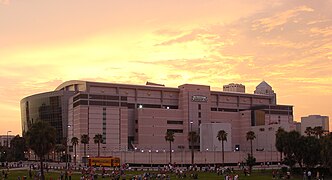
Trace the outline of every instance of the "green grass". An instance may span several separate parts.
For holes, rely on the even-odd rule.
[[[241,180],[271,180],[272,178],[271,171],[254,171],[252,175],[250,176],[246,176],[241,172],[236,172],[232,173],[234,174],[238,173],[240,177]],[[198,172],[198,179],[206,180],[223,179],[224,179],[223,176],[219,176],[215,173],[211,172]],[[9,173],[8,179],[11,180],[17,180],[17,177],[27,176],[28,178],[28,171],[24,171],[20,170],[21,171],[11,170]],[[48,172],[50,173],[45,172],[45,176],[47,180],[48,180],[52,177],[53,180],[57,180],[60,176],[60,171],[56,171],[58,172]],[[128,179],[134,175],[141,174],[145,173],[142,171],[128,171],[126,172],[127,176],[127,180]],[[72,180],[79,180],[81,175],[79,172],[73,173]],[[174,172],[173,174],[169,174],[171,175],[171,179],[179,179],[175,176]],[[301,180],[301,177],[297,176],[299,177],[293,177],[290,179],[297,180]],[[189,172],[187,174],[187,178],[185,179],[191,179],[189,176]],[[99,175],[98,179],[102,179]],[[159,173],[157,172],[150,172],[153,173]],[[110,179],[108,178],[103,178],[106,179]]]

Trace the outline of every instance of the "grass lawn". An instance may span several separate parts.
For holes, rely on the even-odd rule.
[[[271,180],[272,178],[271,171],[256,171],[250,176],[246,176],[241,172],[236,172],[233,174],[238,173],[239,175],[241,180]],[[198,179],[207,180],[212,180],[216,179],[223,180],[224,178],[223,176],[219,176],[215,173],[207,172],[199,172],[198,175]],[[27,176],[28,178],[28,171],[17,170],[11,170],[8,177],[9,180],[17,180],[19,175],[21,177],[23,176]],[[60,177],[60,171],[56,171],[58,172],[52,172],[46,173],[45,171],[45,176],[47,180],[51,179],[56,180]],[[142,171],[126,171],[127,177],[128,180],[134,175],[141,174],[145,173]],[[73,180],[79,180],[81,173],[77,172],[73,174],[72,179]],[[171,175],[171,179],[180,179],[176,177],[174,173],[172,174]],[[290,179],[297,180],[301,180],[301,177],[297,176],[299,177],[293,177]],[[192,178],[188,177],[184,179],[190,179]],[[99,175],[98,179],[102,179]],[[111,179],[109,178],[103,178],[106,179]],[[154,173],[158,173],[156,172],[151,172]],[[189,176],[188,173],[187,176]]]

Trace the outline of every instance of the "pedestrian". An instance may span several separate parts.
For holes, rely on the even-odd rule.
[[[319,180],[320,180],[320,174],[318,170],[316,174],[316,179]]]
[[[272,178],[275,179],[276,173],[276,171],[274,169],[272,172]]]
[[[307,175],[307,179],[310,180],[311,180],[311,175],[312,175],[310,170],[308,170]]]
[[[286,175],[287,179],[290,179],[290,171],[287,171]]]

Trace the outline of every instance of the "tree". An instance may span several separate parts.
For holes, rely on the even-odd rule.
[[[251,151],[251,156],[253,156],[253,149],[252,142],[256,137],[254,132],[252,131],[248,131],[246,134],[246,138],[248,142],[249,139],[250,143]]]
[[[76,165],[76,158],[77,156],[76,149],[79,141],[77,137],[72,137],[71,142],[74,147],[74,165]]]
[[[191,146],[191,163],[193,166],[194,162],[194,146],[193,144],[197,142],[199,137],[197,133],[194,131],[190,131],[188,134],[188,140],[190,144],[189,146]]]
[[[3,162],[8,161],[8,156],[9,158],[8,154],[11,154],[8,152],[10,152],[9,148],[6,146],[0,146],[0,162]]]
[[[81,137],[81,142],[84,146],[84,157],[86,157],[86,144],[89,144],[89,140],[90,140],[89,136],[86,134],[82,134]]]
[[[63,153],[66,149],[65,145],[61,144],[56,144],[54,148],[54,150],[56,153],[59,159],[60,162],[63,156]]]
[[[25,156],[24,152],[27,151],[27,147],[26,143],[25,138],[21,137],[18,135],[17,134],[10,142],[10,147],[11,151],[10,151],[12,155],[14,161],[16,161],[25,160]]]
[[[303,152],[304,154],[303,147],[303,139],[299,133],[299,132],[292,130],[294,131],[288,132],[286,133],[285,138],[284,148],[283,148],[285,156],[286,157],[288,162],[293,162],[294,160],[299,163],[299,164],[302,169]],[[292,169],[293,164],[294,163],[290,163],[288,164]]]
[[[303,152],[303,162],[308,168],[312,168],[319,163],[321,159],[320,157],[321,148],[320,144],[319,139],[316,138],[312,136],[307,136],[309,137],[302,137],[303,139],[302,143],[300,143],[304,145],[301,148],[301,152]]]
[[[305,134],[308,136],[310,136],[314,134],[313,128],[309,127],[306,127]]]
[[[314,135],[319,139],[324,135],[325,131],[322,126],[317,126],[312,129]]]
[[[252,171],[252,167],[256,164],[256,158],[254,157],[250,154],[248,154],[246,160],[246,161],[247,166],[248,164],[250,175]]]
[[[174,133],[173,131],[167,131],[165,136],[165,140],[169,142],[170,152],[170,163],[172,163],[172,152],[171,143],[174,142],[174,136],[175,138]]]
[[[332,174],[332,133],[327,134],[329,135],[324,136],[320,139],[321,147],[321,153],[320,151],[321,157],[322,165],[327,168],[329,168],[329,169]]]
[[[101,134],[96,134],[93,139],[94,139],[94,143],[98,145],[98,158],[100,155],[100,143],[104,142],[103,141],[103,138]]]
[[[282,162],[282,158],[283,150],[285,146],[286,134],[285,130],[282,128],[280,126],[276,132],[276,145],[275,143],[276,148],[280,153],[280,162]]]
[[[220,130],[218,133],[217,137],[220,142],[221,140],[222,150],[222,166],[224,166],[224,141],[227,141],[227,132],[223,131],[225,130]]]
[[[29,148],[33,150],[35,154],[39,157],[40,161],[41,175],[41,179],[44,180],[45,178],[44,174],[43,167],[44,156],[48,154],[54,147],[56,143],[56,129],[48,124],[48,123],[41,121],[37,121],[39,122],[34,123],[27,132],[26,134],[26,138],[28,143]]]

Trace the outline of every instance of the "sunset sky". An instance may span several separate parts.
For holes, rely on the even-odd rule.
[[[70,80],[83,80],[135,84],[143,84],[147,81],[159,83],[174,87],[187,83],[210,85],[212,90],[222,90],[222,85],[234,82],[245,84],[247,93],[252,93],[257,85],[263,80],[267,81],[277,93],[278,104],[294,105],[294,120],[299,121],[300,117],[312,114],[328,115],[332,119],[332,0],[286,0],[282,1],[272,0],[239,0],[235,1],[223,0],[121,0],[0,0],[0,124],[0,134],[5,134],[9,130],[13,131],[9,134],[21,134],[20,101],[24,97],[41,92],[52,91],[62,82]]]

